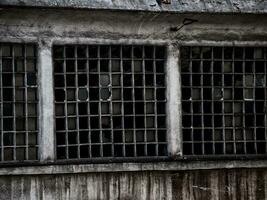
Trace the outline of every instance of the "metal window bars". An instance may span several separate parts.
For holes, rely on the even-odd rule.
[[[30,160],[38,160],[38,103],[37,90],[37,78],[36,55],[36,49],[35,45],[29,44],[0,43],[0,111],[1,115],[0,120],[0,158],[1,162],[23,161]]]
[[[166,121],[166,113],[165,109],[166,103],[165,69],[166,53],[165,47],[159,46],[125,45],[55,45],[53,49],[54,83],[56,131],[57,159],[82,159],[107,158],[112,160],[112,158],[134,158],[149,157],[154,158],[167,156]]]
[[[191,46],[183,46],[181,49],[181,61],[182,119],[183,149],[184,156],[213,156],[211,155],[233,156],[266,155],[266,80],[266,70],[267,49],[262,47],[225,47]]]

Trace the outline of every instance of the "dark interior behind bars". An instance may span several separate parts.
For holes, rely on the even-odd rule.
[[[166,104],[165,65],[165,47],[157,46],[96,45],[66,45],[64,46],[54,46],[53,50],[56,127],[57,159],[86,159],[109,157],[107,158],[144,157],[162,157],[167,156],[166,125],[166,113],[165,108]]]
[[[0,46],[0,109],[1,116],[0,121],[0,160],[9,162],[13,161],[38,160],[38,106],[37,83],[36,49],[35,45],[29,44],[15,44],[1,43]]]
[[[182,113],[183,151],[185,155],[202,155],[206,156],[219,155],[241,155],[262,155],[266,154],[266,72],[266,48],[260,47],[204,47],[195,46],[191,47],[181,47],[181,53]]]

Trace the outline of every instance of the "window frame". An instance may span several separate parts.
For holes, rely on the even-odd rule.
[[[23,49],[27,48],[27,45],[32,46],[34,51],[34,55],[29,57],[32,60],[34,60],[36,69],[36,71],[30,73],[36,73],[36,83],[31,86],[27,86],[24,79],[24,85],[18,87],[23,87],[23,89],[30,88],[36,92],[36,98],[37,98],[36,102],[32,102],[30,103],[35,104],[36,108],[36,116],[28,116],[28,110],[27,114],[22,116],[26,119],[31,117],[36,118],[36,129],[32,131],[37,134],[37,143],[34,145],[37,150],[36,159],[28,159],[29,155],[28,150],[31,147],[28,143],[28,135],[25,139],[25,144],[21,144],[17,145],[18,144],[6,145],[0,147],[3,148],[13,148],[14,151],[22,146],[25,148],[25,160],[18,160],[13,152],[12,159],[8,160],[0,161],[0,166],[13,165],[20,165],[20,163],[27,165],[35,164],[39,162],[39,137],[40,123],[39,119],[40,105],[39,100],[40,96],[38,63],[38,46],[36,42],[31,40],[27,41],[15,39],[4,38],[4,39],[0,37],[1,46],[7,45],[12,47],[12,51],[14,55],[14,46],[18,45],[19,46],[23,47]],[[26,69],[26,61],[27,57],[24,51],[24,55],[19,56],[19,59],[23,58],[24,62],[23,63],[24,70]],[[12,81],[14,85],[14,83],[16,72],[12,71]],[[12,55],[7,59],[12,59],[13,63],[17,58],[16,56]],[[1,144],[4,144],[4,139],[3,134],[4,134],[2,129]],[[17,130],[12,130],[13,137],[17,134]],[[27,71],[20,71],[18,74],[22,73],[26,75]],[[16,102],[13,96],[12,102],[14,106]],[[31,132],[31,130],[25,129],[23,132]],[[2,60],[6,58],[1,57],[0,65],[2,65]],[[17,115],[12,115],[13,119],[18,117]],[[4,154],[3,149],[2,149],[1,153],[3,158]],[[15,85],[11,88],[15,90],[17,86]],[[28,103],[27,101],[23,100],[24,101],[19,103]],[[27,109],[27,106],[23,106],[23,109]],[[29,119],[27,119],[24,125],[27,126],[26,124]],[[3,77],[2,68],[1,70],[2,75]],[[7,86],[10,88],[12,86]],[[12,141],[14,142],[14,137]],[[3,73],[6,74],[6,72]],[[14,69],[14,64],[13,67]],[[14,96],[14,91],[13,94]],[[24,96],[25,98],[25,93]],[[9,131],[4,131],[7,132]],[[14,114],[14,110],[13,113]]]
[[[57,161],[72,161],[70,160],[76,161],[80,159],[81,161],[88,160],[88,162],[93,162],[97,160],[104,162],[110,162],[117,161],[121,160],[122,162],[126,160],[140,161],[144,160],[165,160],[167,156],[168,155],[151,155],[151,157],[148,155],[144,155],[140,156],[136,155],[129,156],[125,155],[119,156],[112,155],[108,156],[102,155],[94,156],[90,156],[90,154],[86,157],[79,158],[81,151],[78,150],[78,154],[77,158],[67,158],[68,153],[64,153],[63,158],[57,158]],[[142,62],[153,59],[153,61],[157,61],[158,60],[163,61],[164,59],[164,72],[162,71],[159,72],[153,71],[153,75],[155,75],[155,79],[156,78],[156,74],[160,73],[162,76],[164,73],[164,79],[166,75],[165,68],[167,67],[165,66],[166,62],[165,53],[162,58],[152,57],[154,58],[147,58],[143,57],[139,58],[130,57],[132,58],[123,57],[123,53],[118,57],[120,58],[112,57],[101,57],[101,55],[98,55],[97,58],[86,58],[86,61],[87,60],[96,59],[101,62],[102,61],[104,61],[108,59],[109,61],[114,60],[118,60],[118,58],[120,62],[123,62],[130,59],[132,63],[136,60],[142,60]],[[167,50],[166,46],[160,45],[136,45],[128,45],[123,44],[119,45],[117,44],[113,46],[114,45],[94,45],[96,44],[90,45],[85,45],[83,44],[80,46],[90,49],[91,47],[98,48],[104,47],[108,47],[110,52],[110,48],[115,47],[119,47],[120,51],[125,47],[131,47],[131,54],[133,50],[132,47],[135,48],[135,47],[144,49],[147,47],[152,47],[152,52],[159,47],[159,48],[163,48]],[[64,142],[64,144],[57,144],[57,149],[63,148],[70,149],[72,145],[78,146],[82,147],[84,142],[79,141],[79,133],[77,133],[78,137],[76,143],[73,141],[72,143]],[[141,103],[148,101],[148,102],[153,101],[153,103],[161,102],[164,106],[164,111],[166,106],[166,104],[165,93],[164,95],[164,99],[159,99],[155,96],[152,100],[151,99],[136,99],[131,99],[131,101],[135,103],[139,100],[144,101]],[[100,71],[100,67],[96,72],[91,72],[88,67],[88,65],[85,72],[90,74],[94,76],[98,76],[104,73],[105,74],[109,73],[110,76],[112,72],[113,73],[117,74],[118,72],[117,71],[113,72],[110,71],[111,70],[111,66],[110,64],[109,69],[110,67],[109,72],[105,71],[104,72]],[[116,131],[120,130],[120,129],[124,131],[131,130],[138,131],[138,128],[146,130],[149,130],[149,127],[139,127],[135,125],[136,126],[130,127],[125,127],[123,126],[118,129],[115,126],[114,129]],[[53,58],[54,62],[57,62],[57,60],[64,60],[66,63],[69,59],[73,59],[77,60],[82,59],[76,56],[72,57],[68,57],[61,55],[64,57],[54,57],[56,55],[53,55]],[[70,47],[73,49],[73,48],[78,49],[80,45],[72,45],[66,44],[68,45],[53,45],[53,53],[55,49],[55,48],[59,48],[66,49]],[[148,146],[151,144],[155,145],[155,144],[160,146],[164,143],[165,146],[168,143],[164,140],[165,141],[145,141],[141,142]],[[139,142],[134,139],[134,141],[127,143],[127,141],[122,141],[117,143],[122,146],[132,145],[132,147],[135,142],[137,146],[136,148],[137,148],[140,141]],[[96,142],[89,141],[86,145],[93,147],[95,143],[99,146],[105,145],[105,142],[103,142],[101,138],[100,141]],[[68,71],[64,70],[64,71],[65,72],[60,72],[60,76],[63,73],[67,76],[69,76],[66,74],[76,74],[84,73],[84,71],[80,72],[77,70],[72,71]],[[63,129],[57,130],[57,137],[59,135],[58,134],[62,134],[64,132],[71,134],[72,130],[65,127],[64,126],[64,131]],[[124,72],[121,67],[119,71],[119,73],[124,75],[130,73],[132,77],[135,73],[141,73],[139,72],[135,72],[131,70],[131,72],[125,71]],[[84,116],[88,117],[91,115],[88,113],[84,113],[80,115],[79,114],[75,112],[72,117],[74,116],[78,121],[78,117],[84,117]],[[154,84],[153,87],[156,88],[164,88],[164,94],[166,90],[166,85],[164,82],[164,85],[158,85]],[[68,100],[65,99],[64,101],[61,100],[53,102],[55,103],[57,109],[57,105],[61,104],[61,106],[63,102],[68,103]],[[67,115],[65,110],[65,115],[56,115],[55,113],[55,118],[58,119],[62,119],[63,116],[66,120]],[[118,102],[122,104],[128,101],[127,100],[119,98],[119,100],[115,99],[114,98],[114,102]],[[88,132],[98,131],[99,127],[98,128],[90,126],[89,130],[85,130]],[[99,115],[100,117],[104,115],[104,116],[113,117],[113,114],[109,114],[105,115],[105,113],[100,112]],[[145,72],[145,66],[142,66],[142,79],[147,72],[146,70]],[[58,89],[62,91],[62,87],[58,86],[54,86],[54,90],[57,91]],[[118,88],[123,91],[124,84],[121,85],[123,86],[115,86],[114,89]],[[54,79],[58,74],[58,72],[53,69],[54,71]],[[93,87],[95,88],[95,85],[91,86],[89,85],[91,84],[87,82],[86,87]],[[77,99],[71,99],[71,103],[75,103],[72,101],[79,102],[79,100]],[[108,129],[106,129],[100,126],[100,130],[104,131],[107,130],[109,131],[109,127]],[[141,86],[143,89],[147,87],[143,82]],[[87,102],[91,104],[90,100],[86,100],[86,101],[82,101],[82,103],[86,103]],[[140,88],[140,85],[134,86],[130,87],[133,88]],[[146,117],[146,115],[151,115],[145,112],[144,113],[144,117],[143,121]],[[157,114],[157,113],[152,113],[153,117],[159,116]],[[164,120],[165,122],[166,114],[164,113],[158,113],[164,115]],[[62,139],[68,141],[68,139],[65,135]],[[69,89],[67,85],[63,88],[68,91]],[[102,100],[97,99],[97,104],[102,101]],[[80,130],[78,125],[74,132],[78,130]],[[110,141],[106,143],[106,145],[111,145]],[[101,87],[101,86],[97,84],[98,89],[102,88]],[[166,127],[164,126],[162,130],[166,131]],[[135,115],[136,111],[131,114],[135,116],[137,116],[136,115]],[[54,92],[54,93],[57,98],[57,92]],[[156,150],[156,154],[159,153],[159,150]],[[75,87],[79,87],[77,82]],[[113,102],[112,98],[111,100],[106,100],[112,102]],[[125,119],[120,113],[120,117],[121,117]],[[78,111],[78,107],[75,107],[77,111]],[[105,151],[103,148],[103,155]],[[93,150],[91,150],[92,155],[93,154]],[[91,100],[95,102],[95,99]],[[116,146],[116,141],[114,144]],[[122,79],[119,80],[122,82]],[[103,102],[106,102],[104,99]],[[126,85],[126,87],[128,86],[130,85]],[[132,90],[131,88],[131,92],[133,92]],[[115,117],[117,116],[115,113]],[[69,152],[71,151],[66,150]],[[123,149],[122,154],[124,151]],[[152,81],[156,81],[156,79],[155,80]],[[78,106],[78,104],[75,105]],[[112,85],[111,88],[113,87]],[[138,113],[141,114],[143,113]],[[112,130],[112,125],[111,128]]]
[[[214,161],[215,160],[220,162],[224,162],[228,163],[231,162],[235,162],[239,164],[237,165],[240,165],[244,162],[248,162],[252,161],[254,162],[257,160],[261,160],[265,162],[267,158],[266,155],[248,154],[242,154],[240,155],[236,154],[232,154],[226,155],[228,154],[218,155],[184,155],[182,152],[182,157],[180,157],[180,160],[185,160],[194,161],[198,160],[202,162]],[[241,48],[250,47],[261,47],[266,48],[267,42],[265,41],[235,41],[231,42],[227,41],[202,41],[200,42],[194,41],[190,42],[179,42],[179,49],[184,46],[189,47],[243,47]],[[181,76],[181,60],[179,56],[179,72]],[[182,86],[180,84],[179,89],[181,92]],[[182,141],[182,131],[180,136]],[[267,138],[266,141],[267,143]]]
[[[245,160],[239,157],[219,159],[214,160],[209,158],[188,158],[183,156],[182,151],[181,101],[180,58],[180,46],[251,46],[267,47],[267,41],[190,41],[156,40],[128,39],[115,40],[105,39],[95,39],[81,38],[77,39],[69,38],[29,38],[27,37],[19,39],[11,37],[0,37],[0,42],[7,43],[31,43],[36,44],[37,55],[38,81],[37,85],[38,89],[39,101],[38,105],[39,109],[39,160],[32,162],[0,163],[0,175],[17,174],[43,174],[100,172],[123,171],[172,170],[218,169],[225,168],[256,168],[267,167],[267,161],[266,157],[256,159],[252,158]],[[53,79],[52,49],[53,45],[65,45],[68,44],[83,44],[87,45],[94,44],[110,44],[150,45],[165,45],[167,48],[166,81],[167,95],[167,109],[166,107],[168,145],[169,159],[164,161],[146,160],[146,163],[140,162],[133,162],[130,160],[120,163],[88,163],[88,161],[75,163],[69,162],[62,162],[55,161],[55,135],[54,112]],[[63,167],[66,163],[68,167]]]
[[[46,130],[46,134],[45,137],[47,142],[40,145],[43,150],[47,150],[44,146],[54,143],[53,152],[52,148],[44,154],[39,157],[46,161],[51,161],[54,163],[101,163],[124,162],[150,162],[169,161],[175,158],[181,157],[181,140],[179,135],[181,131],[180,108],[179,109],[180,103],[176,100],[181,98],[179,90],[178,91],[180,78],[176,79],[179,77],[178,58],[179,51],[178,50],[177,45],[170,41],[160,40],[150,40],[132,39],[128,40],[90,39],[80,38],[78,41],[67,38],[62,38],[60,39],[56,39],[46,43],[46,48],[40,47],[40,57],[41,62],[39,67],[42,67],[45,60],[49,60],[49,68],[46,62],[46,71],[45,73],[53,75],[53,59],[52,50],[54,45],[160,45],[166,47],[166,98],[167,99],[166,106],[166,115],[167,135],[168,157],[160,158],[147,158],[139,159],[128,157],[117,159],[115,158],[110,161],[102,158],[97,159],[65,160],[56,160],[56,155],[55,132],[56,134],[55,126],[55,122],[42,124],[40,125],[44,125],[43,130]],[[46,80],[41,88],[47,91],[54,91],[54,82],[50,82]],[[55,119],[54,93],[52,92],[50,99],[45,99],[48,106],[53,98],[53,108],[51,116]],[[41,51],[49,48],[49,52],[41,54]],[[53,141],[47,137],[53,135]],[[41,74],[40,82],[45,74]],[[173,87],[168,87],[171,83]],[[50,126],[47,130],[45,126]],[[168,114],[172,111],[172,115]],[[41,103],[44,105],[45,101]],[[173,112],[175,108],[176,112]],[[52,123],[53,128],[51,128]],[[40,150],[41,153],[44,152]],[[42,138],[43,134],[41,134]]]

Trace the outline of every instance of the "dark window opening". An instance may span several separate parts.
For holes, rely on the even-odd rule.
[[[38,99],[37,82],[36,49],[35,45],[29,44],[10,44],[2,43],[0,46],[0,111],[1,116],[0,121],[0,157],[2,162],[9,161],[17,161],[21,162],[27,160],[38,160]]]
[[[90,46],[80,45],[55,46],[53,49],[54,77],[54,85],[56,120],[57,159],[72,159],[106,157],[117,157],[121,158],[126,157],[152,157],[167,156],[167,140],[166,113],[165,109],[166,105],[165,64],[166,55],[165,47],[157,46],[145,46],[137,45],[133,46],[107,45]]]
[[[266,89],[266,48],[248,47],[250,48],[238,47],[182,47],[181,50],[182,110],[183,142],[183,153],[190,156],[197,155],[203,155],[207,156],[216,155],[266,155]]]

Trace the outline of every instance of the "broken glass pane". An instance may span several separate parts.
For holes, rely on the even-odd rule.
[[[101,74],[100,77],[100,82],[101,86],[108,86],[110,83],[110,79],[109,75],[105,75]]]
[[[107,88],[101,88],[101,92],[100,90],[101,94],[101,98],[102,100],[106,100],[110,98],[111,94],[109,89]]]

